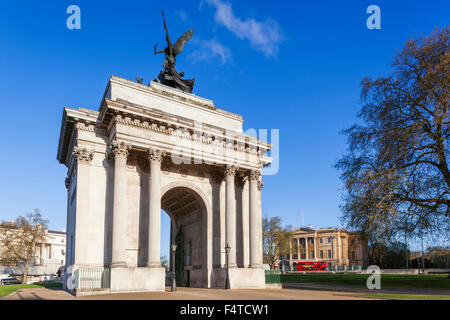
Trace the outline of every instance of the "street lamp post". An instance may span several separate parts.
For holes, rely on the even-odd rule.
[[[226,274],[225,289],[230,289],[229,269],[229,255],[231,247],[230,247],[228,243],[227,244],[225,248],[226,256]]]
[[[172,279],[171,283],[172,283],[171,287],[171,291],[173,292],[176,291],[176,281],[175,264],[175,254],[177,246],[176,244],[172,244],[171,246],[172,262],[172,270],[171,275]]]

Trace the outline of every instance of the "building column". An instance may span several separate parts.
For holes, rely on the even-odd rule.
[[[341,236],[339,231],[337,234],[337,256],[339,265],[343,264],[342,263],[342,249]]]
[[[297,259],[300,260],[301,258],[301,249],[300,244],[301,246],[300,238],[295,239],[297,240]]]
[[[91,169],[90,164],[94,157],[95,149],[88,149],[85,147],[78,146],[74,148],[73,153],[74,161],[77,161],[74,165],[76,169],[76,190],[75,194],[76,198],[75,202],[76,208],[76,215],[74,218],[74,224],[73,228],[75,232],[73,240],[73,263],[76,265],[81,265],[89,263],[89,259],[87,247],[89,246],[88,237],[90,226],[90,214],[92,205],[90,200],[91,196],[91,188],[90,173]]]
[[[148,258],[147,267],[161,267],[160,256],[161,221],[161,189],[160,185],[161,175],[160,176],[161,168],[161,164],[165,153],[163,151],[156,149],[149,149],[148,154],[148,158],[150,166],[149,197],[149,224],[148,231],[149,229],[148,248]]]
[[[259,240],[259,236],[258,232],[263,232],[259,229],[258,208],[258,182],[261,175],[260,171],[256,170],[251,170],[249,176],[249,208],[250,206],[249,215],[250,239],[250,267],[256,268],[261,266],[261,259],[260,255],[258,242]]]
[[[236,267],[236,227],[236,209],[235,186],[235,176],[237,169],[237,167],[233,165],[227,165],[225,169],[226,189],[226,218],[225,216],[226,224],[226,245],[230,245],[230,252],[228,256],[228,261],[229,267]]]
[[[308,237],[306,237],[305,240],[305,249],[306,257],[304,258],[309,259],[309,254],[308,241]]]
[[[43,243],[41,243],[39,247],[40,249],[40,264],[42,267],[44,262],[43,259],[44,261],[44,256]]]
[[[317,232],[314,237],[314,259],[317,260]]]
[[[127,227],[128,218],[126,202],[127,186],[127,172],[126,165],[127,157],[131,148],[132,147],[124,142],[113,141],[111,145],[114,156],[114,188],[113,211],[113,221],[112,244],[112,258],[111,267],[127,267],[126,259]]]

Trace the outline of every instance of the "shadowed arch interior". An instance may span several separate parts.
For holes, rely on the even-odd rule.
[[[184,187],[176,187],[169,190],[162,196],[161,203],[161,208],[166,212],[173,218],[176,219],[187,215],[191,215],[202,211],[204,208],[203,200],[200,198],[196,192],[188,188]]]
[[[174,186],[165,192],[161,199],[161,209],[168,214],[171,219],[171,244],[176,243],[177,245],[175,261],[177,284],[183,286],[204,287],[208,287],[207,276],[207,232],[206,234],[207,209],[206,205],[202,197],[194,189],[184,186]],[[172,255],[170,258],[170,265],[173,266]]]

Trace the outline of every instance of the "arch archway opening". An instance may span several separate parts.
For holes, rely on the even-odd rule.
[[[169,270],[172,270],[173,265],[175,266],[177,286],[205,287],[206,271],[206,211],[206,207],[202,198],[193,190],[187,187],[174,187],[165,192],[161,199],[161,211],[166,213],[170,219],[169,228],[164,227],[164,221],[162,221],[162,240],[161,249],[162,255],[168,253]],[[177,245],[175,256],[175,262],[170,248],[173,243]],[[170,278],[170,272],[167,277]]]

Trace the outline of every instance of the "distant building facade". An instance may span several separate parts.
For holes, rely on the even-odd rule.
[[[289,265],[289,270],[295,270],[297,264],[301,262],[328,261],[331,265],[342,267],[356,266],[367,267],[368,259],[368,250],[367,241],[361,238],[359,232],[350,232],[345,230],[334,228],[326,228],[314,230],[310,227],[306,228],[298,228],[293,231],[293,239],[290,246],[291,250],[290,254],[282,257],[283,265]],[[280,265],[280,260],[276,265]]]
[[[30,281],[48,280],[54,278],[60,267],[65,265],[66,259],[66,232],[58,231],[46,230],[46,237],[45,242],[39,243],[36,244],[34,253],[29,265],[29,272]],[[23,265],[12,265],[6,266],[0,264],[0,278],[5,278],[11,275],[18,276],[23,274]],[[2,245],[0,241],[0,253],[2,250]]]

